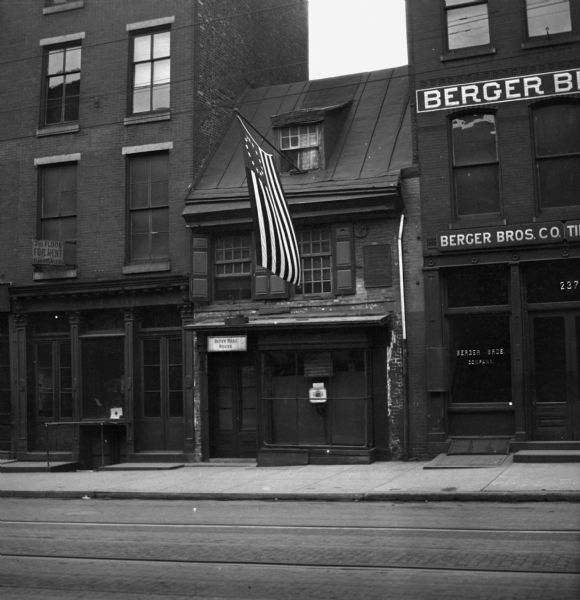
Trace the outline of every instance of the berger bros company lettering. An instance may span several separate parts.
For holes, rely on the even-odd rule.
[[[421,113],[463,107],[550,97],[576,93],[580,93],[580,68],[571,70],[542,73],[490,80],[465,83],[417,90],[417,112]]]
[[[580,221],[564,222],[537,223],[479,229],[467,229],[439,232],[437,236],[437,249],[441,251],[486,248],[535,244],[555,243],[565,241],[580,241]]]

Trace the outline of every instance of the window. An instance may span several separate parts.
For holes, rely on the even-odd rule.
[[[491,114],[479,113],[469,113],[453,118],[451,123],[452,129],[453,177],[456,212],[458,216],[474,215],[499,212],[499,170],[495,116]]]
[[[289,160],[281,160],[281,170],[286,172],[292,170],[295,166],[302,171],[309,171],[318,169],[320,166],[320,139],[321,137],[320,126],[316,124],[307,124],[288,127],[281,129],[279,133],[280,137],[280,148],[282,152]]]
[[[133,63],[131,107],[130,112],[134,114],[156,111],[168,110],[170,106],[170,31],[159,31],[136,35],[132,38],[133,44]]]
[[[51,419],[58,420],[69,418],[73,417],[72,400],[71,350],[69,341],[55,341],[39,341],[35,346],[36,386],[36,399],[37,417],[44,419]]]
[[[131,261],[152,261],[169,258],[169,217],[168,194],[168,153],[149,153],[129,158],[129,199],[130,257]]]
[[[297,233],[299,249],[302,261],[303,279],[301,286],[298,286],[296,291],[305,295],[328,293],[332,292],[332,270],[331,247],[331,236],[329,230],[321,229],[313,229],[311,230],[301,231]]]
[[[447,39],[448,49],[452,50],[469,47],[485,45],[490,43],[489,23],[488,14],[488,5],[487,0],[445,0],[445,5],[447,29]]]
[[[81,46],[77,44],[68,46],[47,48],[45,58],[45,81],[43,125],[51,125],[76,121],[79,117],[79,110],[81,67]]]
[[[251,251],[251,235],[245,235],[217,237],[214,250],[215,300],[239,300],[251,298],[251,276],[252,272]]]
[[[526,0],[526,7],[527,27],[528,37],[548,37],[562,33],[570,32],[572,30],[571,23],[570,3],[569,0]]]
[[[535,150],[538,190],[541,208],[580,206],[580,102],[574,101],[568,101],[535,107],[533,114],[533,120],[535,140]]]
[[[76,235],[77,177],[77,164],[61,164],[43,167],[40,172],[41,179],[40,183],[41,207],[40,239],[61,242],[64,246],[64,265],[76,265]]]

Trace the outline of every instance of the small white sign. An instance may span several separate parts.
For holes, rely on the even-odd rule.
[[[247,350],[247,336],[228,336],[220,337],[208,336],[208,352],[222,352],[245,351]]]

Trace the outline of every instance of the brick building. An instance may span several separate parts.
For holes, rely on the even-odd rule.
[[[577,0],[413,0],[407,3],[409,53],[414,91],[415,139],[420,168],[426,314],[425,327],[428,452],[444,452],[448,438],[506,436],[517,447],[580,441],[580,6]]]
[[[260,141],[260,134],[286,158],[278,157],[282,183],[298,238],[304,275],[301,286],[292,286],[255,266],[253,232],[239,126],[234,120],[200,180],[189,195],[183,215],[193,237],[192,297],[195,303],[194,319],[184,327],[194,340],[194,405],[198,459],[256,457],[259,465],[361,462],[402,457],[416,451],[408,426],[419,407],[415,382],[407,374],[409,364],[419,364],[423,317],[418,208],[418,177],[412,163],[408,76],[406,68],[249,89],[240,102],[240,111],[256,130],[252,134]]]
[[[248,85],[259,86],[305,79],[308,75],[307,3],[276,0],[163,0],[54,0],[36,1],[3,2],[0,13],[3,36],[0,41],[0,203],[0,451],[31,459],[49,448],[55,456],[92,465],[104,439],[107,460],[154,454],[192,459],[194,452],[193,376],[191,336],[182,332],[192,318],[189,285],[191,239],[182,219],[184,200],[231,118],[231,106]]]

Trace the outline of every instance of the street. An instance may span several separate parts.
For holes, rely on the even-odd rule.
[[[576,503],[445,503],[152,501],[79,499],[65,500],[0,498],[0,594],[3,599],[43,598],[88,599],[118,598],[337,599],[436,599],[441,598],[571,600],[580,597],[580,512]]]

